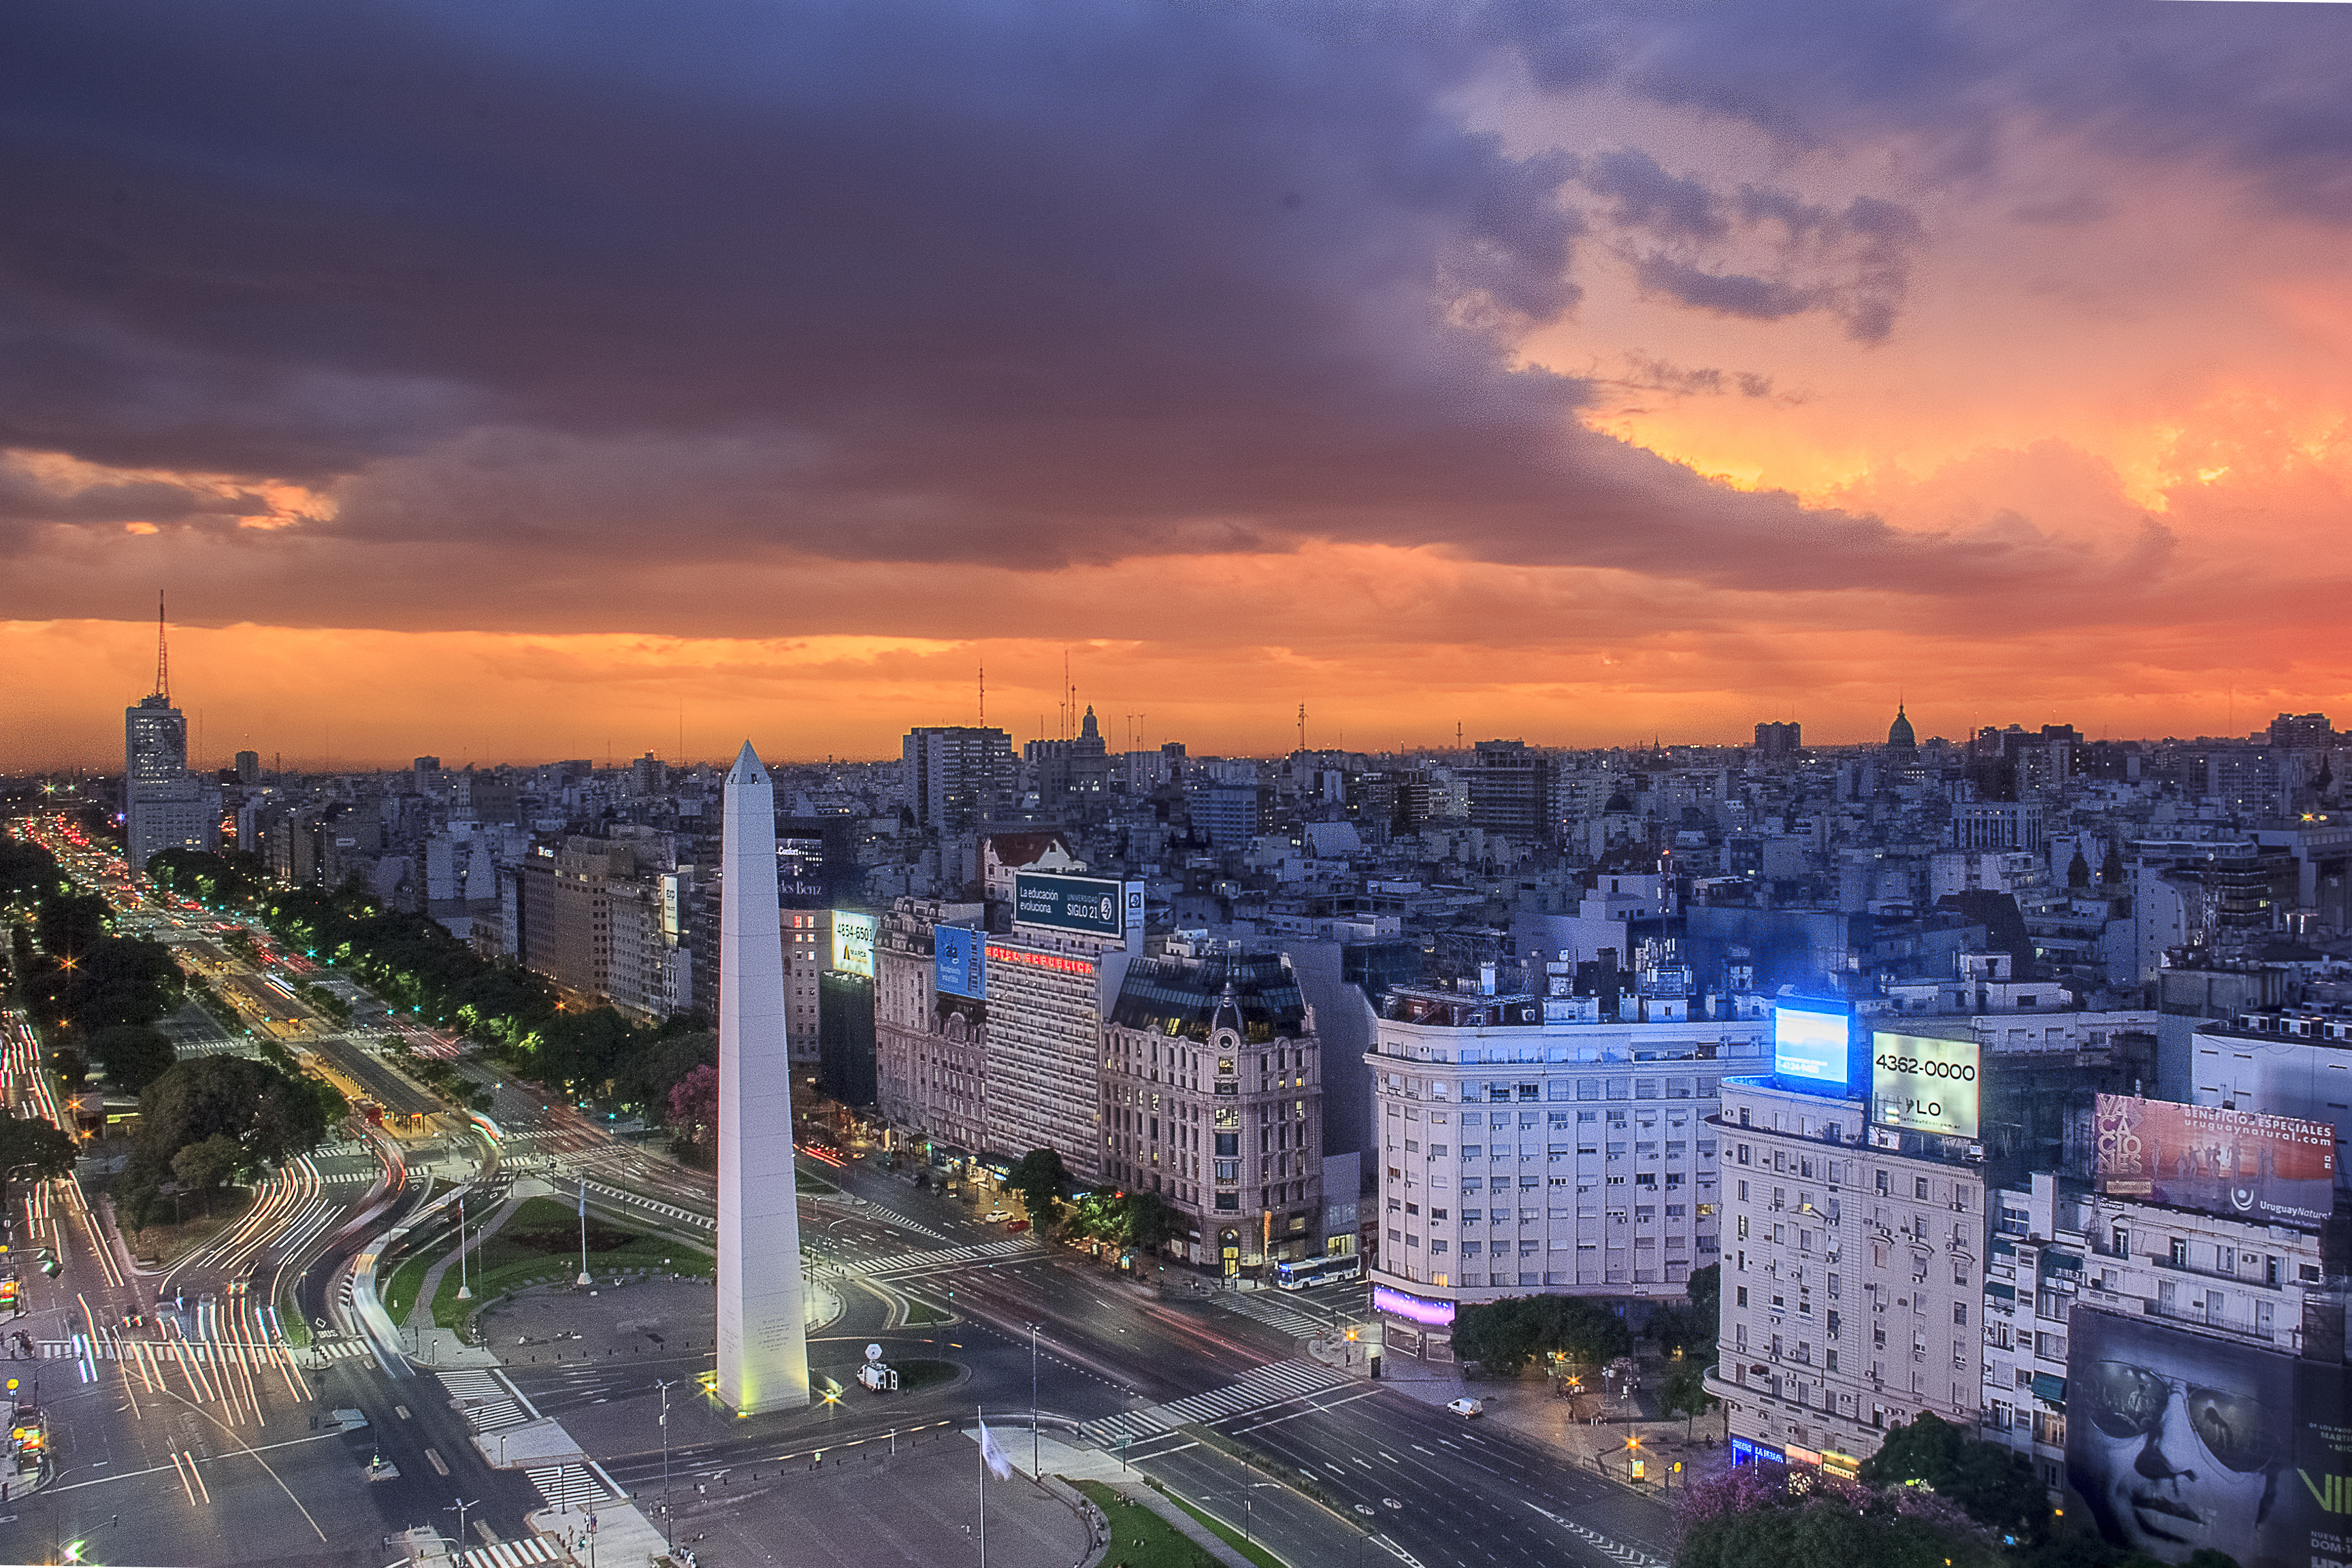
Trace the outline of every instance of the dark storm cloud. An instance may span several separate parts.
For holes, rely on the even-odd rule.
[[[1771,321],[1813,310],[1826,310],[1842,320],[1850,337],[1877,342],[1891,332],[1907,285],[1911,255],[1926,235],[1909,209],[1876,198],[1858,197],[1842,208],[1805,201],[1793,192],[1749,184],[1719,193],[1694,176],[1671,174],[1645,152],[1622,148],[1582,160],[1579,183],[1609,203],[1602,218],[1620,237],[1642,289],[1704,311]]]
[[[1503,0],[1480,13],[1475,30],[1517,51],[1538,84],[1565,93],[1612,81],[1664,103],[1750,123],[1792,146],[1838,145],[1859,134],[1890,132],[1927,139],[1949,179],[1987,173],[1998,131],[2030,127],[2084,136],[2128,161],[2204,162],[2236,174],[2260,204],[2341,224],[2352,220],[2352,35],[2339,8],[2323,5],[2146,4],[2141,0],[2022,5],[1972,0],[1823,0],[1801,5],[1748,0],[1687,6],[1570,6],[1553,0]]]
[[[92,3],[22,13],[0,69],[0,443],[126,467],[296,479],[335,490],[337,541],[461,552],[511,575],[548,552],[635,550],[716,563],[753,552],[1044,566],[1142,553],[1283,547],[1313,537],[1444,546],[1496,562],[1609,563],[1730,582],[1962,584],[2026,571],[2026,553],[1907,540],[1874,522],[1729,490],[1574,424],[1585,384],[1510,365],[1518,335],[1575,306],[1576,161],[1511,153],[1441,106],[1484,70],[1505,27],[1411,14],[1106,4],[528,5],[224,4],[185,8]],[[1698,307],[1760,316],[1827,309],[1864,342],[1892,329],[1913,231],[1902,208],[1864,199],[1832,210],[1760,188],[1716,193],[1630,153],[1594,157],[1582,178],[1610,184],[1612,242],[1649,235],[1653,286]],[[1632,69],[1664,97],[1702,95],[1712,55],[1692,11],[1654,21],[1553,22],[1526,44],[1548,83]],[[1822,67],[1774,49],[1756,114]],[[1727,234],[1769,267],[1676,248]]]

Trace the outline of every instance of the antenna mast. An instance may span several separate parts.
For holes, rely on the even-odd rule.
[[[1297,719],[1299,737],[1298,749],[1303,752],[1307,748],[1306,734],[1307,714],[1307,705],[1302,701],[1298,708]]]
[[[164,699],[167,706],[169,700],[168,675],[168,661],[164,599],[163,592],[159,589],[158,603],[158,626],[157,664],[155,693]]]

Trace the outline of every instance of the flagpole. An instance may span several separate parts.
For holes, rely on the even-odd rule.
[[[981,1405],[975,1405],[976,1418],[981,1427],[979,1485],[979,1534],[982,1568],[987,1568],[987,1542],[985,1524],[985,1484],[988,1478],[987,1434]]]

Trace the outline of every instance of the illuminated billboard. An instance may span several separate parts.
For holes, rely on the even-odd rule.
[[[1371,1296],[1374,1310],[1398,1316],[1425,1327],[1440,1328],[1451,1325],[1455,1319],[1456,1308],[1453,1301],[1423,1297],[1384,1286],[1375,1286]]]
[[[2221,1215],[2316,1231],[2333,1210],[2336,1170],[2335,1132],[2330,1124],[2211,1107],[2101,1094],[2095,1100],[2094,1176],[2099,1193]]]
[[[1785,1088],[1843,1096],[1851,1087],[1851,1019],[1843,1010],[1832,1011],[1827,1004],[1806,1005],[1783,1001],[1774,1005],[1774,1073]]]
[[[2065,1409],[2067,1476],[2107,1540],[2172,1561],[2208,1547],[2252,1568],[2297,1568],[2343,1557],[2344,1514],[2352,1510],[2352,1430],[2342,1418],[2351,1393],[2344,1366],[2305,1360],[2247,1342],[2224,1340],[2142,1316],[2110,1313],[2077,1303],[2068,1318],[2068,1376],[2059,1393]]]
[[[1119,880],[1025,871],[1015,875],[1014,922],[1115,939],[1124,935],[1128,888]]]
[[[934,987],[936,992],[977,1000],[985,1000],[985,956],[986,940],[983,933],[959,927],[942,925],[934,931],[935,962]]]
[[[874,915],[837,910],[831,912],[831,970],[856,974],[870,979],[876,978],[874,951],[879,922]]]
[[[1958,1040],[1879,1031],[1873,1037],[1872,1120],[1884,1127],[1969,1139],[1979,1137],[1979,1047],[1974,1039]]]

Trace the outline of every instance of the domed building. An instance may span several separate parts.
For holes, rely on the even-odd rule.
[[[1914,730],[1902,706],[1899,702],[1897,717],[1890,726],[1886,745],[1890,752],[1899,753],[1906,757],[1916,756],[1917,745]]]

